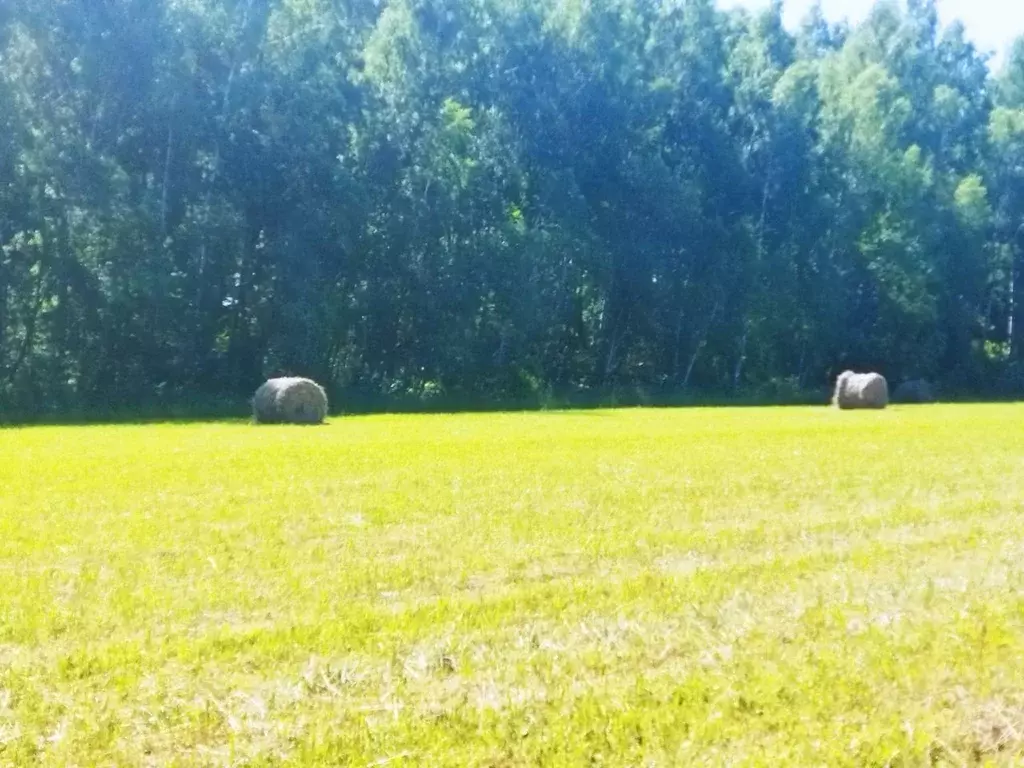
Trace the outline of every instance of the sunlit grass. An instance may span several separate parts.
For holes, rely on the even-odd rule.
[[[0,765],[319,765],[1013,765],[1024,757],[1024,406],[926,406],[842,414],[827,408],[647,410],[533,414],[337,418],[321,428],[257,427],[241,423],[14,429],[0,434]]]

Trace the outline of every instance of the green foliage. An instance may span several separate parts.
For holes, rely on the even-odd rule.
[[[954,200],[957,214],[962,224],[969,229],[979,230],[989,225],[992,215],[987,196],[987,190],[981,177],[973,173],[959,182],[954,194]]]
[[[248,396],[265,375],[310,374],[338,395],[373,402],[403,401],[436,385],[454,402],[518,402],[525,396],[574,398],[629,391],[646,396],[754,391],[783,380],[814,390],[844,367],[874,366],[892,377],[964,378],[981,394],[1005,373],[983,350],[1009,344],[1008,366],[1024,355],[1024,267],[1024,42],[996,78],[956,24],[940,29],[933,2],[881,2],[858,28],[829,25],[816,6],[795,35],[785,29],[779,1],[757,14],[718,11],[714,0],[661,4],[640,0],[391,0],[379,3],[284,0],[274,3],[163,0],[108,3],[13,1],[0,14],[0,403],[5,412],[71,411]]]

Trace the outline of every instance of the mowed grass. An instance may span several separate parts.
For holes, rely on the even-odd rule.
[[[1024,405],[895,407],[881,413],[839,413],[827,408],[646,410],[527,414],[335,418],[323,428],[257,427],[242,423],[10,429],[0,432],[0,765],[660,765],[866,766],[1011,765],[1024,763]]]

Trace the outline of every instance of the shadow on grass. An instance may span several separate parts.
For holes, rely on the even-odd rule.
[[[831,392],[818,389],[795,392],[766,392],[762,390],[727,393],[688,392],[647,392],[636,390],[622,390],[610,392],[576,392],[559,396],[547,395],[516,399],[478,396],[421,398],[368,396],[360,393],[342,393],[330,399],[336,405],[328,418],[382,414],[411,414],[508,413],[546,412],[555,415],[599,417],[612,410],[626,408],[732,408],[829,406]],[[111,407],[107,405],[21,413],[0,411],[0,427],[102,425],[140,425],[162,423],[252,422],[252,413],[246,397],[199,402],[169,402],[130,407]],[[972,393],[947,393],[939,402],[962,404],[1006,404],[1020,401],[1020,396],[1006,395],[983,396]]]

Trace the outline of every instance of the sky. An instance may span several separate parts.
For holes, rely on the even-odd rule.
[[[941,22],[945,25],[957,19],[963,22],[969,37],[979,49],[996,54],[992,62],[997,68],[1012,41],[1024,33],[1024,0],[937,0]],[[826,17],[834,22],[846,18],[855,23],[864,20],[875,0],[821,0]],[[786,25],[791,28],[796,27],[813,3],[813,0],[784,0]],[[755,9],[766,7],[770,0],[718,0],[722,7],[744,7]]]

